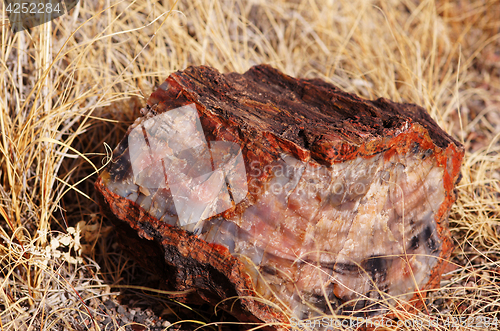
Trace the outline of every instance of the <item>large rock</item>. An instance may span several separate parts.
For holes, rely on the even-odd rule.
[[[426,295],[424,290],[437,286],[452,247],[447,218],[456,197],[454,186],[459,179],[463,147],[439,128],[422,107],[410,104],[399,104],[382,98],[372,101],[361,99],[320,80],[295,79],[265,65],[252,67],[246,74],[222,74],[208,67],[192,67],[172,74],[150,97],[141,117],[137,119],[115,151],[113,159],[96,183],[102,209],[114,222],[124,245],[144,265],[160,274],[171,289],[185,291],[175,297],[179,300],[194,303],[206,301],[229,311],[242,321],[281,323],[328,314],[360,313],[370,315],[387,312],[387,305],[410,304]]]

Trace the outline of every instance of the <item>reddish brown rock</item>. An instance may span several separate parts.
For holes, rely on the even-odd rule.
[[[427,290],[437,285],[452,247],[447,218],[455,198],[454,185],[458,182],[463,152],[462,146],[438,127],[422,107],[395,103],[385,99],[364,100],[320,80],[295,79],[267,66],[255,66],[243,75],[232,73],[223,75],[208,67],[194,67],[172,74],[150,97],[141,117],[129,129],[126,136],[115,151],[113,160],[96,182],[101,208],[115,223],[124,244],[141,263],[159,273],[171,289],[186,291],[175,298],[187,302],[224,303],[220,306],[242,321],[265,322],[278,328],[291,322],[323,315],[357,313],[365,316],[387,312],[389,305],[415,303]]]

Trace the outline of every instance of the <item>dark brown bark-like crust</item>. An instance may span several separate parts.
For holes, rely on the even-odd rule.
[[[437,165],[443,169],[443,182],[445,198],[435,215],[437,234],[442,243],[438,261],[422,290],[437,286],[452,248],[447,219],[449,211],[456,198],[454,187],[459,178],[463,152],[462,145],[441,130],[424,109],[416,105],[395,103],[383,98],[371,101],[344,92],[332,85],[317,79],[297,79],[286,75],[267,65],[252,67],[246,74],[229,73],[224,75],[209,67],[192,67],[172,74],[149,98],[146,110],[150,113],[161,113],[191,103],[196,105],[207,141],[231,141],[241,146],[246,167],[254,161],[262,165],[270,164],[284,152],[291,154],[301,161],[312,161],[327,166],[361,157],[368,159],[381,154],[387,159],[394,155],[406,155],[414,150],[429,150],[436,159]],[[169,287],[182,292],[175,298],[187,302],[209,302],[213,304],[238,296],[240,300],[228,300],[221,306],[242,321],[276,323],[289,323],[288,316],[281,311],[254,299],[259,296],[242,262],[221,245],[206,242],[190,232],[168,225],[151,216],[137,204],[110,191],[106,185],[110,177],[118,174],[104,172],[96,183],[101,208],[114,222],[129,251],[146,267],[154,270],[164,277]],[[239,212],[259,198],[251,195],[244,202],[221,216],[226,218]],[[263,182],[269,174],[264,171],[259,179]],[[116,151],[119,156],[126,147],[122,146]]]
[[[98,193],[98,201],[106,217],[114,222],[122,247],[144,267],[156,273],[165,280],[168,287],[180,293],[171,295],[174,299],[184,302],[198,304],[208,302],[214,305],[219,304],[219,309],[224,309],[240,320],[249,323],[262,323],[259,319],[248,312],[248,306],[261,311],[264,316],[268,316],[268,322],[280,323],[285,317],[275,318],[275,313],[268,306],[246,298],[255,296],[250,278],[244,271],[243,265],[229,253],[227,248],[198,239],[196,235],[181,229],[167,225],[152,217],[138,205],[108,190],[100,179],[95,183]]]

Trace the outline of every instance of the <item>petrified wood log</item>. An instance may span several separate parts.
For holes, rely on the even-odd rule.
[[[320,80],[295,79],[265,65],[252,67],[246,74],[222,74],[208,67],[193,67],[172,74],[150,97],[141,117],[137,119],[115,151],[113,160],[96,182],[101,208],[115,223],[121,237],[132,254],[146,266],[157,271],[172,289],[188,291],[178,295],[177,300],[217,303],[243,321],[289,324],[290,318],[303,319],[326,314],[345,314],[356,310],[371,314],[384,313],[390,305],[413,301],[425,295],[425,290],[436,286],[452,248],[447,218],[456,196],[453,186],[458,182],[464,147],[439,128],[422,107],[410,104],[398,104],[382,98],[372,101],[361,99]]]

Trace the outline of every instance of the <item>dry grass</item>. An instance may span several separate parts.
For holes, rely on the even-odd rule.
[[[496,0],[431,1],[303,0],[267,2],[263,0],[159,1],[104,1],[86,0],[79,3],[72,13],[33,29],[15,34],[10,31],[2,1],[0,67],[0,330],[48,330],[99,329],[100,303],[107,298],[117,296],[131,281],[137,267],[116,248],[110,227],[97,215],[92,184],[95,176],[152,90],[172,72],[190,65],[207,64],[223,72],[234,71],[242,72],[259,63],[268,63],[291,75],[310,78],[319,77],[367,98],[383,97],[423,105],[442,127],[467,147],[462,181],[458,187],[458,199],[449,219],[456,244],[452,266],[421,316],[500,317],[500,214],[500,142],[500,2]],[[171,322],[182,318],[166,299],[159,297],[158,301]],[[154,292],[138,291],[140,300],[152,300]]]

